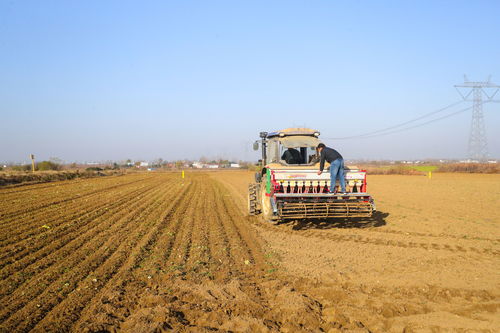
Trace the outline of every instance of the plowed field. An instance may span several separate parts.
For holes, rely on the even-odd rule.
[[[216,172],[212,173],[188,173],[185,179],[174,173],[136,174],[5,188],[0,189],[0,332],[73,332],[248,331],[327,331],[346,330],[363,332],[460,330],[494,332],[500,327],[499,314],[499,179],[497,175],[435,177],[432,181],[416,176],[373,176],[370,185],[380,210],[372,220],[293,222],[275,226],[245,215],[245,192],[253,174],[245,172]]]

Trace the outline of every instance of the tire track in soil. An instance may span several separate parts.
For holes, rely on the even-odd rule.
[[[494,249],[488,248],[467,247],[465,246],[433,243],[413,242],[367,237],[358,234],[350,235],[345,235],[334,233],[326,233],[320,230],[295,230],[284,228],[277,228],[276,225],[262,222],[251,217],[245,217],[256,226],[264,228],[268,230],[275,231],[279,230],[280,233],[284,233],[292,235],[300,235],[304,237],[331,240],[337,242],[351,242],[363,244],[369,244],[382,246],[406,248],[414,248],[428,250],[438,250],[449,251],[455,253],[475,253],[496,256],[500,255],[500,251]]]
[[[59,304],[35,327],[35,331],[45,332],[48,331],[65,331],[70,329],[73,324],[80,318],[80,313],[98,293],[100,289],[104,288],[111,281],[120,280],[122,284],[127,281],[119,279],[116,275],[123,271],[129,274],[142,265],[142,262],[148,257],[155,246],[168,221],[165,216],[169,211],[173,211],[185,198],[191,186],[189,185],[181,189],[177,189],[181,192],[177,200],[172,201],[166,200],[172,196],[170,190],[167,195],[160,198],[160,204],[146,216],[155,220],[150,224],[146,224],[139,232],[135,232],[134,242],[124,245],[120,251],[116,253],[115,258],[111,258],[114,262],[106,262],[94,271],[92,275],[100,277],[102,276],[106,277],[92,289],[96,283],[90,283],[91,287],[86,289],[82,288]],[[154,214],[153,217],[149,215]]]
[[[5,293],[9,294],[13,292],[14,288],[18,287],[28,278],[36,273],[40,274],[45,270],[49,269],[55,262],[60,264],[60,258],[67,258],[67,256],[77,251],[100,233],[105,232],[110,228],[116,231],[117,227],[112,225],[115,223],[115,217],[128,212],[124,210],[130,202],[134,202],[129,208],[133,209],[147,199],[146,195],[150,193],[154,195],[162,189],[152,187],[144,192],[141,196],[128,198],[130,199],[125,201],[113,211],[110,210],[93,220],[94,225],[88,229],[83,229],[86,225],[79,225],[80,229],[62,236],[54,242],[42,243],[42,251],[29,253],[30,255],[22,259],[15,262],[12,266],[3,268],[0,272],[0,278],[8,280],[0,281],[1,300]],[[65,266],[64,270],[69,270],[70,266]],[[15,272],[20,272],[20,274],[15,275]]]
[[[63,212],[58,218],[63,221],[59,223],[55,227],[51,227],[50,233],[45,232],[43,233],[35,234],[35,237],[29,237],[32,235],[22,235],[25,237],[16,243],[3,247],[3,254],[0,258],[0,269],[14,261],[18,261],[28,254],[33,254],[53,241],[60,240],[65,236],[72,235],[73,231],[84,228],[87,224],[95,222],[96,219],[115,209],[119,209],[128,203],[139,198],[145,193],[153,189],[153,187],[147,184],[140,188],[124,194],[118,197],[115,196],[115,200],[105,201],[102,205],[91,206],[96,203],[90,203],[86,206],[81,207],[80,213],[70,216],[65,216]],[[32,229],[39,230],[38,223],[45,223],[39,220]],[[49,214],[46,219],[57,220],[53,218]],[[63,223],[67,221],[76,221],[74,222]],[[2,273],[0,274],[1,279]]]
[[[471,240],[461,236],[452,235],[448,234],[439,234],[425,233],[405,231],[391,230],[366,229],[364,231],[372,233],[391,234],[406,236],[429,237],[443,239]],[[473,240],[488,241],[488,242],[499,243],[500,239],[496,238],[491,238],[475,237],[471,239]]]
[[[333,234],[319,233],[312,231],[306,231],[300,234],[306,237],[314,237],[323,239],[327,239],[335,241],[343,241],[384,246],[406,248],[414,248],[428,250],[430,249],[435,250],[442,250],[456,253],[459,252],[465,253],[470,252],[496,256],[500,255],[500,251],[492,249],[486,248],[465,247],[457,245],[454,246],[446,244],[431,243],[413,242],[394,240],[385,240],[380,238],[364,237],[360,235],[345,235]]]
[[[44,273],[26,286],[18,293],[14,292],[6,301],[9,305],[5,310],[0,312],[2,320],[9,316],[8,320],[4,324],[8,325],[12,322],[17,322],[16,326],[22,321],[24,312],[35,313],[42,317],[47,312],[58,302],[54,300],[53,294],[60,294],[58,300],[62,299],[75,288],[77,283],[95,269],[115,252],[119,247],[120,239],[132,237],[138,233],[131,233],[136,226],[136,222],[146,213],[157,206],[162,197],[156,193],[148,197],[150,201],[144,201],[127,210],[115,223],[112,227],[97,236],[90,242],[85,243],[84,246]],[[38,320],[36,317],[31,319],[31,325]],[[68,271],[57,269],[67,267]],[[24,311],[12,312],[20,309]],[[62,288],[63,284],[67,288]]]

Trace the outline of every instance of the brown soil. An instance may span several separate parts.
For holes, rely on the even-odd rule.
[[[473,331],[488,332],[499,331],[500,325],[499,315],[500,227],[500,175],[438,174],[431,179],[417,176],[369,176],[369,190],[375,198],[378,210],[372,219],[362,219],[347,221],[294,221],[272,226],[259,220],[252,221],[259,235],[280,258],[281,271],[295,278],[301,289],[323,305],[323,321],[333,320],[341,324],[358,322],[373,332],[452,331]],[[245,189],[254,176],[247,172],[213,174],[235,194],[242,212],[246,206]]]
[[[184,180],[176,173],[134,174],[0,189],[0,332],[90,332],[233,331],[237,332],[294,331],[331,332],[340,330],[365,332],[476,331],[492,332],[500,328],[499,303],[499,175],[436,175],[432,180],[413,176],[372,176],[369,185],[380,210],[372,219],[345,221],[294,221],[278,225],[267,224],[258,218],[246,216],[246,189],[253,176],[248,172],[188,173]]]

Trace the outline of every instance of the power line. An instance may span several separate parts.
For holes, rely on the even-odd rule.
[[[415,125],[407,127],[393,131],[382,133],[370,135],[364,135],[356,136],[341,138],[321,138],[327,140],[337,140],[348,139],[361,138],[359,139],[378,137],[397,133],[424,126],[434,122],[436,122],[453,116],[467,111],[473,108],[473,106],[468,107],[440,117]],[[481,103],[482,104],[488,103],[490,101],[486,101]],[[377,132],[381,132],[382,131],[376,131],[371,133]],[[422,119],[423,115],[422,117],[419,119]]]
[[[383,132],[400,127],[436,114],[442,112],[446,110],[462,103],[463,103],[463,100],[460,100],[442,108],[431,112],[410,120],[386,128],[357,135],[345,137],[329,138],[325,138],[328,139],[333,139],[338,140],[351,139],[365,137],[369,137],[375,134]]]

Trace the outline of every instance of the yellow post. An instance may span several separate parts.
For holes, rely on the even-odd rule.
[[[34,154],[30,154],[30,158],[32,163],[32,171],[34,174],[35,170],[35,159]]]
[[[428,178],[431,179],[432,177],[432,173],[430,170],[428,173]]]
[[[185,177],[185,174],[184,169],[181,174],[182,174],[182,179],[186,178]]]

